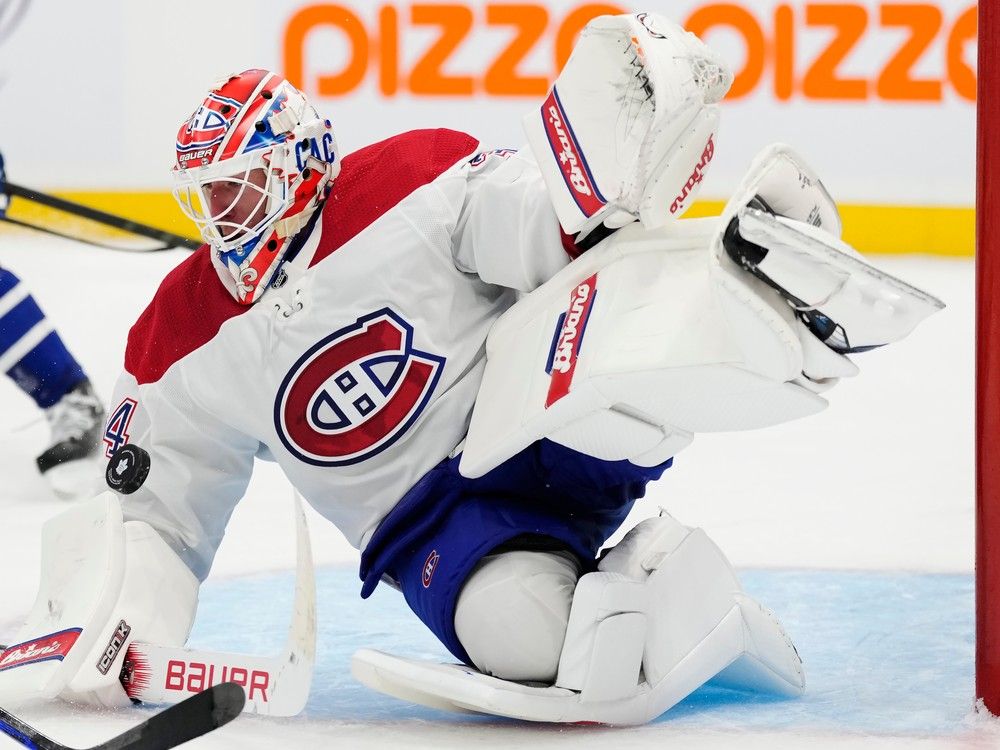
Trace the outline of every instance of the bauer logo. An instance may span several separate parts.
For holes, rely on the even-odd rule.
[[[684,208],[686,203],[693,193],[696,186],[702,182],[705,170],[714,156],[714,134],[710,134],[708,140],[699,160],[695,165],[692,172],[685,183],[682,187],[681,191],[670,206],[670,211],[673,215]]]
[[[80,636],[82,628],[72,628],[9,647],[0,654],[0,672],[50,660],[63,660],[70,651]]]
[[[430,587],[432,580],[440,559],[440,555],[436,550],[432,550],[424,562],[422,573],[422,584],[425,589]]]
[[[596,294],[596,273],[578,285],[571,294],[569,307],[566,312],[560,315],[555,329],[545,371],[551,376],[545,406],[547,408],[569,393],[581,349],[583,338]]]
[[[570,193],[580,209],[587,217],[591,216],[604,207],[606,201],[597,188],[583,154],[576,140],[555,87],[554,86],[542,106],[542,114],[546,135]]]
[[[178,162],[183,168],[188,160],[210,161],[219,145],[223,140],[234,118],[242,106],[240,102],[211,92],[202,105],[198,107],[178,134],[176,145]]]
[[[274,404],[274,423],[279,438],[288,451],[304,462],[319,466],[341,466],[361,462],[383,451],[395,442],[413,425],[429,402],[445,363],[445,358],[417,350],[413,345],[414,327],[387,307],[329,335],[310,348],[290,369],[279,388]]]

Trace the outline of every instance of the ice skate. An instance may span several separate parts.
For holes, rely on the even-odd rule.
[[[46,410],[46,418],[50,426],[52,442],[49,447],[35,459],[39,471],[48,481],[57,495],[65,499],[70,499],[87,490],[88,479],[98,471],[100,436],[105,416],[104,409],[89,380],[84,380],[67,393],[55,404]]]

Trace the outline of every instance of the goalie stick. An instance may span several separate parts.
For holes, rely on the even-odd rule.
[[[247,696],[245,712],[284,717],[297,715],[305,706],[309,695],[315,658],[316,623],[315,600],[315,578],[308,529],[301,498],[296,491],[294,498],[297,535],[297,567],[294,612],[284,653],[274,657],[212,652],[134,642],[128,648],[122,673],[123,686],[131,699],[154,704],[175,703],[188,695],[216,682],[232,681],[244,686]]]
[[[0,165],[0,191],[9,196],[21,198],[127,232],[154,240],[162,244],[149,248],[132,248],[133,251],[153,252],[177,247],[193,250],[201,246],[201,242],[122,217],[47,194],[6,181]],[[19,226],[54,235],[85,242],[101,247],[118,250],[129,249],[80,237],[68,235],[39,225],[11,218],[0,211],[0,220]]]
[[[152,716],[137,726],[115,737],[91,747],[89,750],[168,750],[212,731],[230,722],[241,713],[245,700],[243,688],[232,682],[225,682],[214,686]],[[29,725],[0,708],[0,731],[32,750],[74,750],[70,747],[51,739]]]
[[[19,227],[78,242],[83,242],[87,244],[105,249],[120,251],[125,250],[136,252],[151,252],[168,249],[173,246],[158,246],[150,248],[127,248],[111,243],[107,243],[62,232],[38,225],[16,219],[0,214],[0,220]]]

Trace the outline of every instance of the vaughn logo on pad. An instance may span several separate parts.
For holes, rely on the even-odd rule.
[[[576,286],[571,294],[569,307],[558,319],[545,371],[551,376],[545,406],[547,408],[569,393],[585,331],[596,294],[596,273]]]
[[[82,628],[72,628],[9,647],[0,654],[0,672],[15,668],[50,660],[62,660],[70,651],[80,636]]]
[[[569,123],[555,87],[553,87],[542,106],[542,116],[546,136],[559,165],[568,189],[583,214],[590,217],[603,208],[607,202],[598,190],[583,153]]]

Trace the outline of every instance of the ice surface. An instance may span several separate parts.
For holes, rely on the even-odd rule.
[[[945,734],[960,726],[970,708],[973,674],[973,597],[971,576],[962,574],[749,570],[742,577],[747,591],[779,613],[804,662],[809,692],[800,700],[778,700],[747,695],[719,688],[703,688],[659,720],[661,724],[716,730],[805,728],[826,731]],[[310,719],[383,721],[407,719],[456,720],[452,715],[392,700],[354,683],[348,673],[351,654],[361,645],[413,657],[454,661],[408,610],[399,595],[383,586],[368,602],[357,598],[359,583],[354,571],[332,568],[321,571],[317,579],[319,610],[318,660],[313,691],[306,712]],[[191,637],[191,646],[259,653],[279,653],[289,621],[294,578],[291,572],[220,581],[205,586],[197,625]]]
[[[973,265],[970,260],[875,258],[886,270],[944,299],[950,305],[899,345],[857,356],[862,376],[831,391],[831,409],[810,419],[753,433],[700,436],[635,511],[636,519],[662,505],[683,522],[704,527],[741,570],[748,589],[778,613],[802,652],[807,669],[808,693],[798,701],[770,701],[704,688],[653,725],[625,730],[531,725],[441,713],[407,705],[356,686],[346,672],[349,654],[362,645],[418,655],[445,656],[392,591],[380,591],[367,603],[357,599],[356,554],[328,523],[309,515],[319,571],[320,661],[306,716],[282,721],[246,718],[200,742],[199,747],[528,747],[798,748],[803,747],[1000,747],[1000,734],[991,723],[967,718],[972,701],[973,423]],[[0,263],[25,279],[107,399],[123,359],[125,334],[164,274],[185,256],[182,251],[136,256],[6,232],[0,234]],[[283,640],[291,603],[294,533],[288,484],[274,466],[262,464],[236,513],[206,588],[192,641],[198,645],[276,652]],[[0,643],[9,638],[32,602],[37,583],[38,529],[44,520],[64,507],[34,473],[33,456],[45,447],[46,431],[29,399],[0,379],[0,509],[4,514],[0,564],[7,573],[0,585]],[[25,715],[58,738],[83,747],[135,724],[136,711],[108,714],[58,705],[30,707]]]

